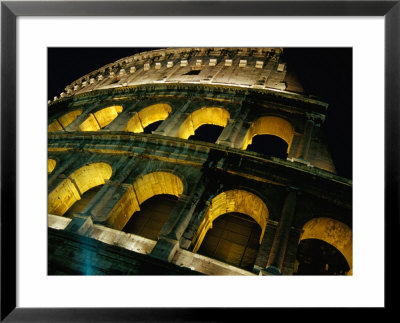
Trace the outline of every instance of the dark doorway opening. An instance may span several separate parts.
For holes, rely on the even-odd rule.
[[[316,239],[305,239],[300,242],[297,250],[296,258],[299,264],[297,270],[293,275],[345,275],[350,269],[348,264],[344,256],[338,249],[322,240]]]
[[[157,129],[159,125],[164,121],[162,120],[158,121],[157,121],[150,124],[143,129],[145,134],[150,134]]]
[[[160,195],[156,195],[142,203],[140,207],[141,210],[133,214],[125,226],[122,231],[135,234],[153,240],[158,240],[158,236],[161,229],[165,223],[176,204],[178,199],[176,196],[165,194]]]
[[[196,129],[195,134],[189,137],[188,139],[191,140],[202,141],[204,142],[215,143],[218,138],[221,134],[224,128],[224,127],[216,125],[206,124],[205,124]]]
[[[248,145],[246,150],[251,151],[257,152],[267,156],[271,156],[283,159],[286,159],[288,155],[287,153],[288,145],[284,140],[279,137],[272,135],[255,135],[252,140],[252,144]]]
[[[259,241],[261,233],[261,228],[251,217],[238,213],[228,213],[218,217],[213,223],[213,228],[208,231],[198,251],[198,253],[221,261],[246,270],[252,271],[259,246]]]

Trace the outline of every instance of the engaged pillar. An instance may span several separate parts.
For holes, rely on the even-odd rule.
[[[297,192],[292,190],[288,194],[285,200],[281,214],[280,220],[277,228],[272,246],[268,260],[266,269],[263,270],[263,274],[281,274],[282,267],[285,254],[289,237],[291,226],[295,212],[296,202],[296,198]]]
[[[305,130],[303,135],[301,151],[299,157],[300,159],[307,160],[308,158],[309,151],[312,137],[312,134],[314,126],[314,122],[312,118],[308,119],[305,126]]]
[[[169,218],[160,231],[159,238],[156,245],[152,251],[150,256],[170,262],[175,254],[179,247],[179,241],[181,238],[189,223],[197,204],[205,190],[205,186],[202,181],[193,189],[193,193],[187,197],[181,197],[178,202]]]

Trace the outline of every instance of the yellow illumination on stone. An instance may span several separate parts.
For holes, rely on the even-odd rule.
[[[78,131],[96,131],[106,126],[112,122],[118,115],[118,114],[122,112],[123,108],[122,106],[111,106],[106,108],[105,108],[98,111],[93,114],[91,113],[87,119],[79,126]]]
[[[64,129],[78,117],[76,116],[81,115],[82,111],[81,109],[77,109],[77,110],[72,111],[65,114],[59,118],[54,120],[48,127],[48,132],[60,131]]]
[[[124,131],[127,131],[137,133],[143,132],[145,127],[153,123],[158,121],[165,120],[168,116],[172,109],[170,105],[166,104],[155,104],[145,108],[134,114],[125,127]]]
[[[63,129],[63,128],[60,123],[59,123],[57,119],[55,120],[49,125],[48,126],[48,132],[62,131]]]
[[[229,112],[223,108],[213,107],[204,107],[191,113],[181,125],[178,131],[178,137],[184,139],[188,139],[190,136],[195,134],[196,129],[205,124],[210,124],[225,127],[227,123],[230,116]]]
[[[81,197],[85,192],[93,187],[104,184],[112,175],[112,170],[111,166],[105,163],[93,163],[82,167],[75,171],[67,178],[60,183],[48,196],[48,213],[51,214],[62,216],[76,201],[81,199]]]
[[[247,148],[252,142],[253,137],[257,135],[273,135],[279,137],[285,141],[288,145],[287,152],[289,152],[292,142],[294,135],[294,130],[292,125],[287,121],[281,118],[273,116],[267,116],[256,119],[258,120],[252,123],[244,139],[242,147],[243,150],[246,150]]]
[[[58,118],[58,120],[62,126],[64,128],[65,128],[75,120],[82,112],[81,108],[76,110],[72,111],[63,115],[62,117]]]
[[[171,173],[165,172],[153,172],[140,177],[134,182],[133,186],[129,185],[126,191],[122,197],[113,208],[110,214],[106,225],[112,228],[120,230],[124,227],[131,217],[136,211],[140,211],[140,205],[148,199],[156,195],[165,194],[174,195],[178,197],[183,193],[184,186],[180,178]]]
[[[94,115],[99,124],[100,128],[103,128],[112,122],[118,115],[118,114],[122,112],[123,108],[122,106],[111,106],[98,111],[94,113]]]
[[[52,173],[52,172],[54,169],[56,165],[56,161],[53,159],[48,159],[48,174]]]
[[[98,123],[93,114],[90,114],[86,120],[79,126],[78,130],[81,131],[96,131],[100,129],[100,127]]]
[[[307,239],[317,239],[322,240],[328,243],[333,246],[341,252],[347,261],[350,268],[350,271],[346,274],[351,275],[352,273],[352,231],[348,226],[341,222],[330,218],[326,218],[325,217],[312,219],[303,226],[303,232],[300,237],[299,241]]]
[[[122,197],[120,198],[111,211],[107,222],[107,226],[114,229],[122,230],[123,228],[129,220],[133,213],[140,210],[139,204],[135,193],[132,185],[128,185],[126,190]]]
[[[74,148],[60,147],[48,147],[48,152],[63,152],[72,150]]]
[[[241,213],[249,216],[257,222],[262,229],[259,242],[261,243],[266,227],[269,214],[268,208],[262,200],[257,196],[249,192],[242,190],[228,190],[230,191],[223,192],[212,199],[211,204],[208,208],[196,234],[196,241],[193,252],[197,252],[208,230],[212,228],[212,224],[215,219],[221,215],[234,212]]]
[[[134,188],[139,204],[141,204],[148,199],[156,195],[167,194],[174,195],[178,197],[183,193],[183,184],[180,178],[175,175],[171,173],[165,172],[154,172],[143,176],[137,179],[134,184]]]

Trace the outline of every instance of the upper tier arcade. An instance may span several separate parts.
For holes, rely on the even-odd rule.
[[[279,48],[175,48],[149,51],[122,58],[115,62],[106,65],[90,73],[85,75],[68,85],[62,93],[55,100],[66,97],[96,90],[123,87],[136,85],[160,83],[189,83],[218,84],[260,89],[281,90],[295,89],[299,92],[303,92],[301,86],[292,73],[288,73],[286,63],[282,61],[281,56],[283,49]]]

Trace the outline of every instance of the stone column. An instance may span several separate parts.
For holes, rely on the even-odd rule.
[[[262,270],[263,274],[270,274],[277,275],[281,274],[282,267],[285,254],[289,237],[291,226],[295,212],[296,202],[296,197],[297,191],[291,190],[286,197],[281,214],[280,220],[277,228],[272,246],[268,260],[266,269]]]
[[[222,137],[223,133],[221,135],[217,142],[218,144],[220,139],[224,140],[229,143],[229,146],[233,148],[238,148],[238,149],[242,148],[240,146],[243,139],[243,132],[245,135],[246,131],[244,133],[243,131],[243,127],[246,126],[245,120],[250,110],[248,106],[243,102],[242,101],[242,106],[239,113],[235,119],[234,123],[232,124],[232,128],[229,133],[229,138]]]
[[[182,107],[178,109],[174,112],[158,126],[156,130],[151,133],[166,136],[175,136],[175,134],[180,125],[184,120],[182,120],[182,113],[184,113],[189,106],[192,100],[188,100]],[[185,118],[187,117],[185,114]]]
[[[309,159],[308,158],[309,150],[311,142],[313,129],[314,127],[314,122],[313,118],[309,118],[306,123],[304,132],[302,140],[301,148],[299,158],[305,160]]]
[[[179,242],[190,221],[194,211],[205,190],[205,185],[202,180],[194,187],[190,196],[181,196],[173,211],[164,225],[160,232],[158,241],[150,255],[153,257],[170,262],[174,256],[179,247]]]
[[[68,153],[68,158],[65,158],[60,165],[56,165],[56,169],[52,172],[48,178],[48,193],[49,193],[59,185],[61,181],[65,179],[67,177],[64,175],[62,175],[70,166],[80,158],[79,154],[72,153]],[[57,179],[62,179],[58,182]]]
[[[137,112],[132,110],[138,105],[139,101],[134,101],[136,102],[131,103],[126,107],[123,109],[126,111],[122,111],[122,113],[116,117],[116,119],[107,126],[105,127],[107,130],[114,131],[124,131],[125,128],[127,124],[133,115],[133,114]]]
[[[118,163],[122,165],[126,163],[126,166],[119,171],[113,180],[106,183],[99,192],[95,195],[82,212],[74,214],[74,216],[72,220],[65,230],[81,234],[85,234],[95,222],[101,222],[105,220],[109,212],[115,204],[118,202],[119,198],[114,198],[116,194],[121,194],[121,190],[117,191],[121,184],[129,174],[136,166],[138,159],[133,158],[127,162],[127,157],[123,157]]]
[[[220,144],[225,146],[232,147],[232,139],[233,135],[232,133],[234,129],[235,123],[236,123],[235,120],[231,119],[229,119],[226,126],[224,128],[222,132],[218,138],[216,142],[216,144]]]
[[[104,222],[115,204],[118,202],[122,195],[125,190],[119,189],[122,183],[133,170],[137,167],[137,163],[139,162],[139,158],[133,158],[129,159],[126,157],[122,157],[118,163],[117,167],[113,166],[117,169],[121,167],[114,177],[112,181],[107,182],[94,198],[90,202],[83,212],[88,214],[92,216],[94,222]]]

